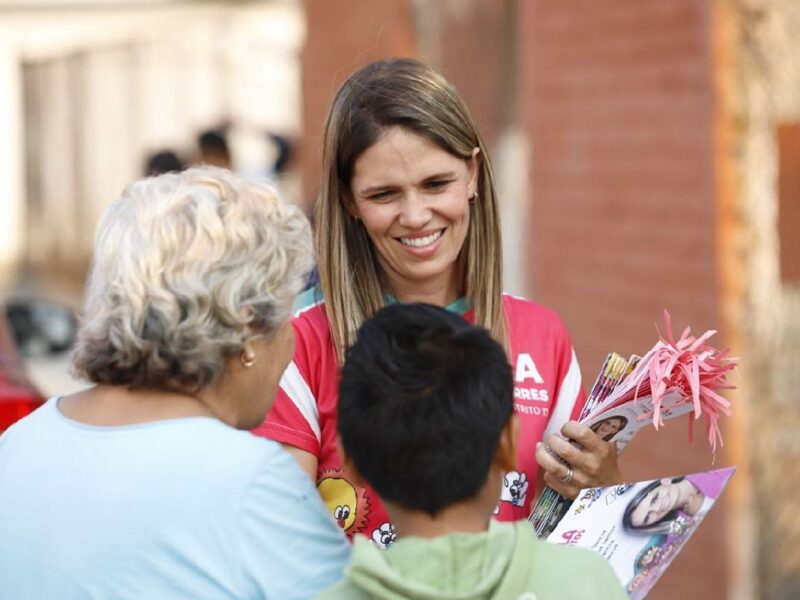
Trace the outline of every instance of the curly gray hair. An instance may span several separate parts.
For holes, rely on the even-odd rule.
[[[224,169],[203,167],[141,180],[131,184],[105,212],[98,226],[82,324],[72,359],[74,372],[95,383],[185,391],[203,389],[221,374],[227,357],[240,350],[245,341],[259,334],[269,334],[288,317],[291,302],[313,264],[309,222],[298,207],[282,202],[269,186],[239,179]]]

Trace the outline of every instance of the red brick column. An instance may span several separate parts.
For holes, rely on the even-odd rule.
[[[644,352],[656,341],[653,323],[660,320],[663,307],[670,310],[677,328],[690,323],[697,331],[721,326],[717,277],[712,38],[713,4],[694,0],[644,1],[535,0],[519,3],[522,116],[532,144],[532,204],[528,253],[530,257],[529,283],[533,297],[559,310],[572,334],[587,383],[591,383],[607,351]],[[716,507],[656,588],[651,598],[725,598],[724,507]],[[700,429],[695,444],[688,445],[685,425],[669,423],[664,431],[641,433],[622,460],[626,477],[638,478],[657,477],[711,468],[710,455]]]
[[[318,192],[319,172],[321,160],[321,137],[327,112],[336,90],[349,75],[361,66],[379,59],[397,56],[415,56],[416,40],[414,30],[413,2],[409,0],[305,0],[304,5],[307,22],[307,37],[303,55],[302,89],[303,95],[303,134],[298,147],[305,203],[310,206]]]

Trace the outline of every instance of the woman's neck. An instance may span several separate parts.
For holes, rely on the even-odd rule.
[[[404,303],[421,302],[445,307],[455,302],[464,295],[464,270],[459,260],[444,272],[425,280],[415,280],[394,276],[383,264],[384,282],[388,284],[388,291],[399,301]]]
[[[461,294],[438,288],[428,290],[416,288],[412,290],[405,290],[398,292],[393,291],[393,295],[399,302],[408,303],[425,303],[437,306],[446,307],[457,301],[461,296]]]
[[[196,397],[186,394],[166,391],[146,389],[130,389],[122,386],[110,385],[99,385],[60,399],[59,410],[67,417],[82,423],[98,426],[118,426],[144,423],[162,420],[197,416],[217,418],[208,406]]]
[[[421,282],[399,281],[389,281],[391,293],[397,300],[404,303],[419,302],[445,307],[455,302],[464,295],[460,277],[451,277],[448,279],[440,279]]]

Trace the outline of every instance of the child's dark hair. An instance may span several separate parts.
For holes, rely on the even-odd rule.
[[[433,516],[447,506],[473,497],[485,483],[502,431],[513,411],[513,382],[511,368],[503,348],[483,329],[469,324],[459,316],[442,308],[424,304],[392,304],[380,310],[359,329],[355,343],[348,351],[339,386],[338,426],[342,444],[354,465],[382,498],[408,508],[422,510]]]

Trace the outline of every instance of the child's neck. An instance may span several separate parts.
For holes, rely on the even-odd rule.
[[[447,507],[439,512],[434,517],[423,511],[408,509],[387,503],[386,508],[392,522],[395,526],[399,538],[414,536],[426,538],[431,538],[452,533],[478,533],[485,532],[488,528],[491,516],[491,509],[487,511],[482,502],[467,501]]]

